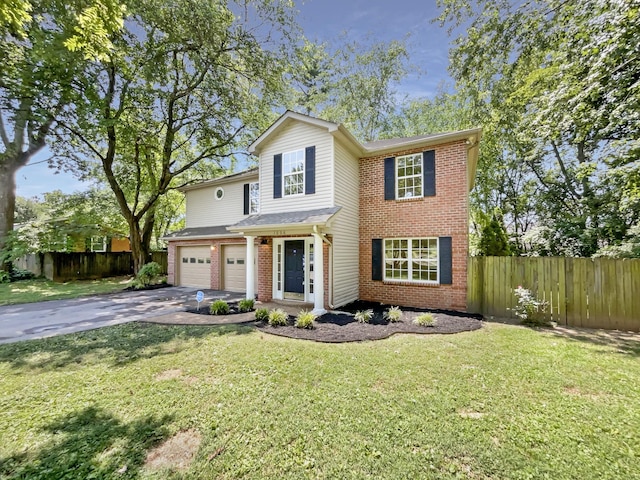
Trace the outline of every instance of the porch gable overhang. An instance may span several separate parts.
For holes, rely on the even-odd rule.
[[[278,236],[300,234],[310,234],[314,232],[314,228],[329,226],[334,215],[342,208],[339,206],[334,207],[302,211],[273,213],[253,215],[227,228],[228,232],[244,235],[267,236]]]

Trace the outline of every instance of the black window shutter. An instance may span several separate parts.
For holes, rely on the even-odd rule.
[[[273,198],[282,198],[282,154],[275,154],[274,157],[274,177]]]
[[[435,155],[435,150],[431,150],[423,152],[423,180],[424,196],[435,196],[436,194]]]
[[[372,280],[377,281],[383,280],[383,239],[372,239]]]
[[[385,200],[391,200],[395,199],[395,192],[396,188],[395,183],[395,157],[385,158],[384,163],[384,179],[385,183],[384,186],[384,190]]]
[[[439,237],[439,253],[440,275],[440,284],[445,284],[449,285],[452,284],[452,237]]]
[[[249,196],[250,184],[246,183],[245,185],[244,183],[244,215],[248,215],[250,212],[249,200]]]
[[[315,146],[305,148],[305,194],[315,194]]]

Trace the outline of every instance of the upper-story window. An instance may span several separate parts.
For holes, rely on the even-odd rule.
[[[423,165],[422,154],[413,154],[411,155],[400,156],[396,158],[396,199],[419,197],[423,197]]]
[[[107,252],[107,236],[97,236],[95,237],[91,237],[90,242],[90,250],[93,252]]]
[[[303,149],[292,152],[282,154],[282,172],[284,196],[288,196],[304,194],[304,181],[305,159],[305,151]]]
[[[255,214],[259,213],[260,198],[259,195],[259,182],[249,183],[249,214]]]

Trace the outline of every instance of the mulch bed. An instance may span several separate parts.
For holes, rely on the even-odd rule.
[[[440,310],[431,310],[406,307],[402,309],[403,314],[400,322],[390,323],[382,317],[389,305],[358,301],[339,308],[340,312],[329,312],[316,319],[313,329],[303,329],[294,327],[295,317],[289,316],[289,325],[274,327],[265,322],[256,321],[250,324],[262,332],[291,338],[309,340],[327,343],[337,343],[384,339],[396,333],[429,334],[449,334],[476,330],[482,327],[481,316],[456,312]],[[420,326],[413,323],[414,318],[424,312],[431,312],[435,318],[435,325],[428,327]],[[373,310],[373,316],[369,323],[358,323],[353,315],[356,311],[369,309]],[[193,307],[187,308],[187,312],[203,315],[210,315],[207,307],[201,306],[200,311]],[[231,312],[223,317],[227,318],[237,313],[237,304],[230,302]]]
[[[255,327],[262,332],[293,338],[329,343],[336,343],[383,339],[397,333],[430,334],[449,334],[477,330],[482,326],[479,316],[455,312],[409,308],[402,308],[403,314],[401,322],[389,323],[383,317],[383,313],[389,306],[365,302],[356,302],[340,308],[341,312],[347,313],[330,312],[316,319],[314,329],[303,329],[293,326],[294,318],[289,316],[289,325],[285,326],[273,327],[264,322],[256,322]],[[420,326],[413,323],[415,317],[426,311],[433,313],[436,320],[434,326],[428,327]],[[369,323],[358,323],[353,316],[356,311],[370,309],[375,313]]]

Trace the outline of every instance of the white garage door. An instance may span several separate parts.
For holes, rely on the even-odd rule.
[[[235,292],[246,292],[246,245],[225,245],[223,248],[223,256],[222,260],[223,266],[223,289]],[[255,268],[256,276],[256,292],[257,290],[257,268]],[[257,247],[254,256],[257,260]]]
[[[178,247],[178,285],[185,286],[202,288],[211,289],[211,253],[210,246],[188,246],[188,247]]]

